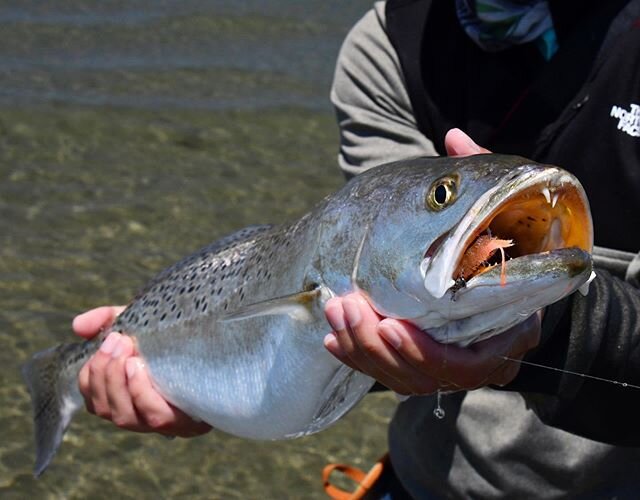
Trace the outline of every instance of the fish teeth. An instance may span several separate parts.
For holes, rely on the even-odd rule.
[[[559,197],[559,193],[553,193],[553,196],[549,188],[550,187],[545,186],[541,191],[547,202],[548,203],[550,204],[552,208],[554,208],[557,202]]]
[[[564,245],[564,241],[562,235],[562,225],[559,219],[554,218],[551,224],[549,233],[547,235],[547,242],[550,237],[552,248],[560,248]]]

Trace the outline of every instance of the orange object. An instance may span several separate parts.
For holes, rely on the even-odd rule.
[[[325,466],[322,473],[323,483],[325,491],[330,498],[334,500],[358,500],[363,499],[383,473],[384,469],[389,463],[389,456],[385,453],[374,465],[367,473],[356,467],[344,464],[329,464]],[[356,489],[350,492],[337,487],[330,482],[330,477],[334,471],[340,472],[348,477],[356,483]]]
[[[502,254],[502,272],[501,279],[503,286],[505,278],[504,274],[505,270],[505,257],[504,248],[510,247],[514,245],[513,240],[500,239],[489,235],[481,235],[468,247],[463,256],[456,272],[456,277],[461,277],[467,280],[478,273],[491,268],[492,266],[487,265],[487,261],[494,255],[496,251],[500,250]]]
[[[504,248],[500,246],[501,258],[502,256],[501,267],[501,285],[503,288],[506,284],[506,264]]]

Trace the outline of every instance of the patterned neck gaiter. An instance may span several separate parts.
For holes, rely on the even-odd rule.
[[[495,52],[506,49],[514,45],[535,42],[545,60],[549,60],[559,48],[547,0],[456,0],[456,7],[459,21],[467,34],[474,42],[484,50],[491,52]]]

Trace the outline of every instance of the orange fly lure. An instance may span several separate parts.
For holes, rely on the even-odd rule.
[[[465,280],[478,273],[483,266],[487,268],[494,267],[487,264],[487,261],[494,255],[496,251],[500,250],[502,256],[501,269],[501,286],[506,286],[506,268],[505,264],[506,260],[504,249],[514,245],[513,240],[500,239],[490,235],[480,235],[466,251],[458,268],[460,271],[460,276]]]

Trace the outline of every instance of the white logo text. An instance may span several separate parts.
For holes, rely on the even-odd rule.
[[[633,137],[640,137],[640,105],[632,103],[630,105],[631,110],[626,110],[621,107],[614,105],[611,110],[610,116],[619,120],[617,128],[622,131]]]

